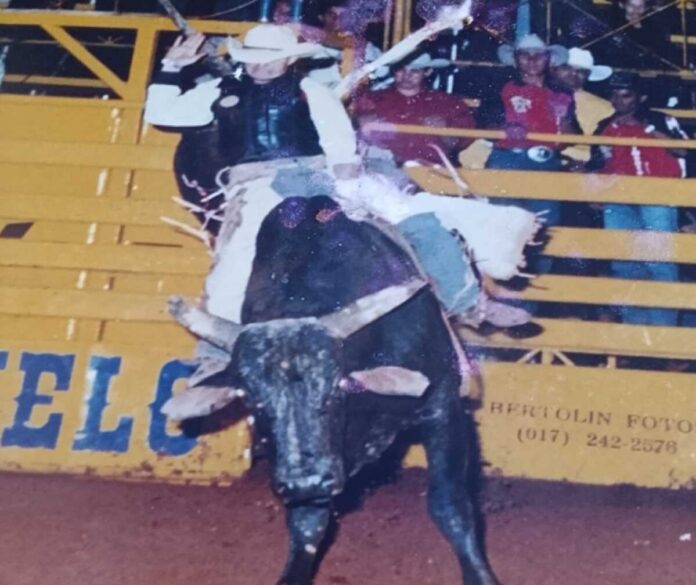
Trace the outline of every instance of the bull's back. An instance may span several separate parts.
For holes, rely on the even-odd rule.
[[[289,198],[273,209],[263,222],[257,238],[256,253],[242,311],[242,322],[247,323],[283,318],[292,318],[323,315],[344,307],[361,297],[389,286],[402,283],[418,275],[418,271],[406,253],[374,226],[348,219],[328,196],[308,198]]]

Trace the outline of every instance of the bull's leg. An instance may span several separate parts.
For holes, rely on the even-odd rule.
[[[298,506],[287,509],[287,522],[290,540],[289,547],[289,556],[282,576],[277,585],[311,585],[318,551],[326,533],[331,515],[331,510],[329,506]]]
[[[428,461],[428,502],[430,515],[453,548],[461,564],[465,585],[495,585],[499,583],[491,571],[480,543],[472,494],[468,488],[467,473],[468,444],[466,434],[465,417],[458,399],[453,397],[448,403],[434,412],[424,424],[423,439]]]

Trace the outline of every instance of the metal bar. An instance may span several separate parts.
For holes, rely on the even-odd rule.
[[[129,71],[128,88],[126,99],[136,100],[140,100],[144,99],[147,84],[151,75],[155,53],[155,44],[157,36],[157,30],[153,27],[149,26],[139,28],[137,32],[136,42]]]
[[[546,173],[535,171],[489,170],[472,170],[460,169],[459,173],[474,193],[483,196],[527,199],[617,203],[626,203],[638,205],[669,205],[687,207],[696,207],[696,180],[676,178],[659,178],[576,173]],[[422,166],[405,168],[408,174],[424,191],[458,196],[459,192],[451,176],[445,171]]]
[[[34,10],[1,10],[0,15],[0,24],[7,25],[22,25],[35,26],[52,25],[61,27],[119,29],[138,29],[144,26],[150,26],[162,31],[174,31],[178,30],[175,24],[167,18],[158,15],[140,14],[107,14],[100,12],[53,11]],[[243,34],[257,23],[243,22],[204,20],[189,20],[192,27],[201,32],[212,34],[227,34],[234,35]]]
[[[579,144],[625,146],[633,146],[686,149],[696,149],[696,140],[652,139],[622,138],[598,136],[539,133],[533,132],[526,135],[526,139],[531,141],[548,142],[563,144]],[[406,134],[457,137],[480,138],[494,140],[507,138],[505,132],[501,130],[485,130],[454,128],[442,128],[405,124],[390,124],[374,122],[369,124],[369,131],[397,132]]]
[[[682,44],[682,63],[683,67],[688,68],[689,63],[688,60],[688,44],[687,31],[686,8],[686,0],[680,0],[680,12],[682,32],[683,37]]]
[[[59,26],[46,24],[41,27],[54,38],[73,56],[118,94],[122,97],[128,98],[128,90],[127,83],[118,78],[114,73],[93,55],[72,36]]]
[[[110,87],[99,79],[85,79],[39,75],[25,75],[9,74],[4,77],[4,83],[34,84],[43,85],[77,87],[83,87],[99,89],[105,89]]]

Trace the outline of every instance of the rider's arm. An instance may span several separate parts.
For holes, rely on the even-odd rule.
[[[199,49],[204,39],[203,35],[195,35],[186,39],[180,37],[169,50],[162,61],[162,69],[148,89],[145,107],[145,121],[153,125],[177,128],[196,127],[207,125],[213,120],[212,104],[220,95],[219,78],[199,83],[187,91],[181,89],[181,71],[198,61],[203,55]]]

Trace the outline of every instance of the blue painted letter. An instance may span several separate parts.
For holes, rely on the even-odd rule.
[[[132,430],[133,422],[132,417],[119,417],[115,430],[107,431],[101,430],[101,423],[104,410],[108,404],[108,394],[111,378],[119,373],[121,361],[120,357],[109,358],[100,356],[92,356],[90,360],[88,378],[91,383],[91,387],[87,389],[85,400],[87,407],[87,414],[82,428],[77,433],[73,445],[74,450],[79,450],[122,453],[127,451]]]
[[[40,376],[45,373],[51,373],[56,377],[55,391],[68,391],[70,384],[71,376],[74,364],[74,355],[40,354],[26,353],[21,354],[20,367],[25,373],[21,392],[14,401],[18,402],[13,425],[4,430],[0,444],[4,446],[12,446],[28,448],[55,448],[63,415],[55,413],[50,414],[46,423],[40,427],[33,427],[29,425],[33,408],[38,405],[50,405],[53,401],[52,397],[45,395],[37,394]]]
[[[172,396],[172,389],[176,380],[190,377],[195,368],[178,360],[173,360],[164,365],[160,373],[154,402],[150,405],[151,413],[151,422],[148,439],[150,448],[155,452],[170,455],[184,455],[194,448],[198,440],[194,437],[188,437],[182,434],[170,435],[166,432],[166,418],[160,411],[165,402]]]

